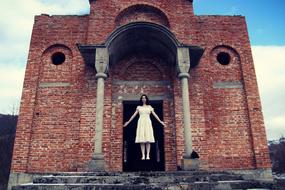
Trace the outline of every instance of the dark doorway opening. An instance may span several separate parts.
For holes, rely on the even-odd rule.
[[[154,131],[155,143],[151,143],[150,160],[141,160],[141,155],[140,144],[136,143],[135,142],[137,123],[139,115],[126,127],[124,128],[123,133],[123,171],[165,171],[164,144],[164,137],[163,126],[154,118],[151,113],[151,119]],[[139,101],[123,101],[123,108],[124,112],[123,117],[123,121],[126,122],[132,115],[135,111],[137,106],[139,105]],[[159,117],[161,119],[163,119],[163,110],[162,105],[163,101],[150,101],[151,106],[153,107],[155,112]]]

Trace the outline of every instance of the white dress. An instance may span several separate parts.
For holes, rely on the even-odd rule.
[[[139,117],[137,127],[136,134],[136,138],[135,142],[138,143],[154,143],[155,141],[153,133],[152,123],[150,118],[150,114],[153,110],[154,109],[150,106],[138,106],[137,109],[139,113]]]

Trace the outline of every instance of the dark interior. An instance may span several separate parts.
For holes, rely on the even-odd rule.
[[[150,160],[141,160],[141,155],[140,144],[135,143],[136,131],[137,123],[139,116],[138,114],[135,119],[126,127],[124,128],[123,135],[123,143],[124,141],[123,148],[123,171],[130,171],[128,172],[137,171],[165,171],[164,144],[164,139],[163,126],[156,120],[151,113],[151,119],[154,131],[155,143],[151,143]],[[135,111],[137,106],[139,105],[139,101],[124,101],[123,105],[124,113],[123,119],[125,123],[129,119]],[[159,118],[163,120],[163,114],[162,101],[150,101],[151,106],[153,107],[155,112],[159,117]]]

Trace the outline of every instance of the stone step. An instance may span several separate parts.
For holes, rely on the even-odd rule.
[[[161,190],[161,188],[153,187],[149,185],[136,185],[116,184],[69,184],[25,184],[23,185],[17,186],[12,188],[12,190],[72,190],[70,189],[75,190],[139,190],[143,189],[148,190]]]
[[[98,172],[88,172],[78,173],[74,172],[68,173],[60,173],[50,174],[46,176],[39,177],[34,179],[33,183],[20,185],[12,188],[14,190],[49,190],[53,189],[58,190],[96,190],[107,189],[117,190],[140,189],[183,190],[189,189],[194,190],[206,190],[249,189],[274,189],[273,182],[251,180],[243,180],[242,176],[225,172],[192,171],[178,171],[174,172]]]
[[[171,171],[163,172],[158,171],[138,172],[68,172],[56,173],[52,173],[49,175],[58,176],[75,176],[73,175],[80,176],[170,176],[174,175],[176,176],[183,175],[181,176],[190,175],[201,175],[206,174],[204,175],[219,174],[231,174],[227,172],[211,171],[198,170],[198,171],[192,170],[194,171]]]
[[[188,190],[186,189],[195,190],[229,190],[234,189],[238,190],[245,189],[261,189],[265,190],[265,189],[269,190],[273,188],[273,183],[262,183],[255,181],[235,180],[237,181],[229,181],[207,182],[184,183],[168,184],[94,184],[90,183],[84,184],[28,184],[18,186],[11,189],[14,190],[72,190],[113,190],[138,190],[142,189],[149,190]]]
[[[75,176],[69,175],[71,176],[52,176],[54,175],[40,177],[33,180],[33,183],[47,183],[51,184],[62,183],[68,184],[66,183],[87,183],[116,184],[120,183],[133,184],[143,183],[147,184],[152,183],[158,183],[162,182],[164,183],[168,183],[189,182],[187,183],[196,182],[213,182],[223,180],[240,180],[243,178],[240,176],[229,174],[214,174],[208,175],[204,174],[205,175],[180,175],[174,176],[176,175],[162,176],[163,175],[155,176],[134,175],[114,176]]]

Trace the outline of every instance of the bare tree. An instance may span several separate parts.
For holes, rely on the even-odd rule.
[[[10,113],[12,113],[9,115],[15,116],[19,114],[19,102],[15,103],[13,103],[12,106]]]

